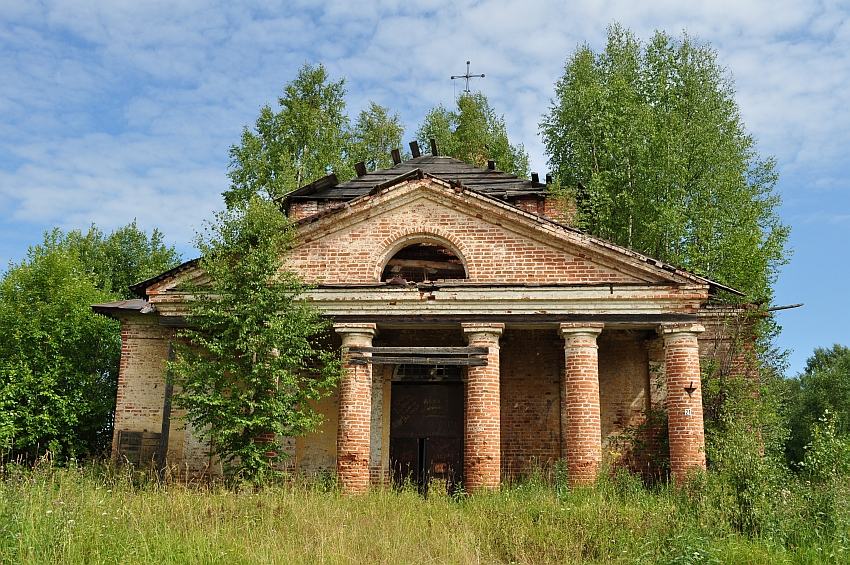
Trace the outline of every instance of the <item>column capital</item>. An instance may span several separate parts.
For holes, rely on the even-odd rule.
[[[333,328],[337,334],[354,334],[370,336],[376,335],[377,331],[377,323],[334,323]]]
[[[705,331],[705,327],[701,324],[695,323],[666,323],[658,326],[657,331],[658,334],[666,339],[681,335],[692,335],[694,336]]]
[[[563,338],[568,338],[574,335],[590,335],[595,337],[601,333],[604,327],[604,323],[598,322],[570,322],[568,323],[560,323],[559,328],[559,333]]]
[[[488,323],[470,322],[460,323],[464,333],[468,335],[473,334],[487,334],[498,337],[502,334],[505,326],[505,323]]]

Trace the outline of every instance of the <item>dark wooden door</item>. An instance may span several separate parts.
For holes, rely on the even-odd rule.
[[[390,459],[394,480],[398,485],[410,481],[417,485],[421,492],[425,492],[431,479],[444,480],[451,491],[462,476],[463,431],[463,386],[461,382],[394,382],[392,386],[391,405]]]

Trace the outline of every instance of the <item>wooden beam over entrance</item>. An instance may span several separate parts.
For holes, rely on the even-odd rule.
[[[412,365],[447,366],[487,366],[487,348],[477,347],[350,347],[349,351],[350,355],[349,362],[354,364],[391,365],[407,364]]]

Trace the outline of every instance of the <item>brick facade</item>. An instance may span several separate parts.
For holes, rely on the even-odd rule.
[[[161,326],[156,321],[139,315],[121,320],[122,348],[118,379],[112,452],[113,458],[120,460],[118,441],[120,432],[161,432],[166,386],[166,363],[170,346],[175,334],[173,329]],[[173,470],[185,476],[195,476],[209,472],[213,465],[208,446],[203,442],[199,441],[191,426],[184,421],[182,411],[173,407],[165,462]]]
[[[395,196],[393,206],[381,206],[378,199],[369,214],[345,219],[336,216],[354,212],[344,209],[334,217],[335,225],[326,227],[309,223],[301,227],[302,238],[289,255],[288,267],[314,283],[351,285],[378,282],[386,262],[403,246],[420,241],[431,241],[447,246],[462,259],[470,280],[485,283],[637,283],[652,280],[652,275],[606,265],[605,258],[591,256],[589,251],[540,233],[520,233],[510,224],[515,211],[499,209],[488,215],[467,213],[456,204],[422,196],[416,191],[431,181],[421,180],[395,190],[419,195],[411,199]]]
[[[672,472],[677,479],[705,464],[700,383],[700,353],[723,359],[732,371],[747,367],[746,359],[734,354],[719,323],[698,340],[695,325],[678,326],[664,322],[666,316],[702,317],[709,287],[674,270],[651,264],[627,252],[543,220],[560,212],[549,199],[517,200],[509,207],[428,179],[406,181],[354,202],[293,201],[289,212],[298,223],[299,241],[288,258],[288,267],[310,282],[326,285],[327,304],[350,304],[351,310],[326,315],[336,318],[336,346],[465,346],[488,347],[488,365],[465,368],[464,457],[465,489],[472,491],[499,487],[500,480],[566,458],[571,484],[586,484],[596,478],[605,448],[625,430],[642,423],[649,407],[668,409]],[[324,419],[318,430],[290,442],[293,469],[303,473],[336,472],[345,493],[359,493],[388,476],[393,367],[347,364],[339,390],[314,405]],[[158,313],[122,317],[123,344],[115,434],[123,430],[160,431],[162,418],[165,361],[174,331],[158,323],[160,317],[179,315],[186,300],[170,279],[152,284],[147,294]],[[400,249],[417,242],[438,243],[462,259],[468,278],[457,287],[473,291],[446,291],[442,296],[422,287],[393,288],[380,285],[380,276],[388,260]],[[174,411],[167,457],[189,469],[212,470],[209,450]],[[390,323],[369,318],[386,320],[405,293],[413,296],[410,307]],[[485,288],[501,302],[475,302],[474,289]],[[616,325],[585,320],[612,319]]]
[[[554,330],[528,330],[506,329],[500,341],[501,381],[501,451],[503,476],[508,477],[525,474],[537,467],[548,468],[560,458],[561,419],[560,398],[560,376],[563,370],[563,342]]]

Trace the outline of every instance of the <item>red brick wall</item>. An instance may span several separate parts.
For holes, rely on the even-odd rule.
[[[504,210],[501,217],[476,215],[423,198],[396,207],[388,206],[377,209],[361,223],[340,226],[330,225],[323,231],[311,232],[308,225],[301,230],[302,241],[291,251],[288,266],[312,282],[331,284],[373,283],[379,280],[384,265],[399,249],[429,236],[453,249],[465,262],[469,279],[478,282],[511,283],[617,283],[642,282],[637,278],[602,265],[578,249],[572,254],[504,227],[514,213]],[[544,239],[552,240],[552,235],[545,235]]]
[[[604,330],[597,340],[599,351],[599,378],[602,432],[603,439],[626,428],[638,425],[644,421],[649,402],[649,370],[646,342],[648,331],[626,331]]]
[[[543,215],[544,209],[544,200],[536,198],[518,198],[510,202],[513,205],[525,211],[539,215]]]
[[[503,474],[507,477],[524,474],[537,466],[547,467],[560,458],[560,396],[559,385],[563,362],[563,342],[554,330],[506,330],[501,342],[501,445]]]

